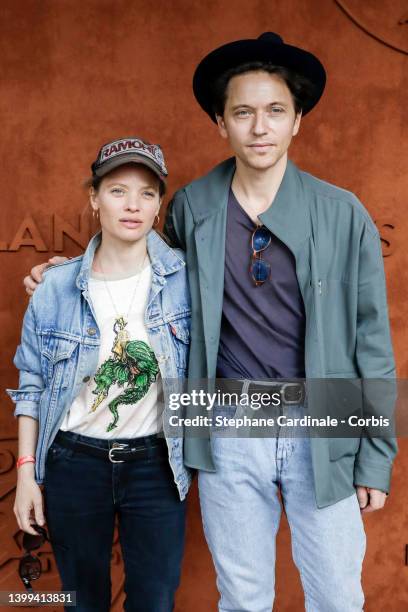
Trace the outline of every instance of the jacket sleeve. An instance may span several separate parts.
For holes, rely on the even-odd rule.
[[[360,248],[357,317],[357,334],[356,357],[362,384],[364,417],[379,416],[390,419],[390,427],[383,431],[387,437],[381,437],[372,430],[366,428],[361,439],[359,451],[356,458],[354,474],[354,484],[378,489],[389,492],[393,459],[397,451],[397,443],[393,433],[393,424],[396,393],[395,366],[388,315],[385,277],[380,238],[375,226],[366,224],[361,239]]]
[[[164,226],[163,230],[170,243],[171,246],[175,248],[180,248],[185,251],[186,250],[185,241],[184,203],[184,198],[183,191],[178,191],[173,197],[167,208]]]
[[[6,390],[8,394],[16,404],[14,415],[17,416],[23,415],[31,417],[38,420],[40,397],[45,387],[41,367],[40,351],[35,327],[35,313],[31,299],[24,317],[21,342],[17,349],[14,359],[14,364],[19,370],[19,388],[15,390],[11,389]]]

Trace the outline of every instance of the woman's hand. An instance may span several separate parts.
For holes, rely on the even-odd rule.
[[[39,525],[44,525],[43,501],[41,489],[34,479],[33,464],[24,464],[19,469],[15,502],[13,510],[16,517],[19,528],[26,532],[34,535],[38,535],[31,525],[34,522]]]

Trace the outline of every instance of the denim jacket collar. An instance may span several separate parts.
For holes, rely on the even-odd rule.
[[[153,274],[159,276],[165,276],[173,273],[185,266],[185,262],[159,235],[156,231],[152,230],[147,234],[147,249],[149,256]],[[83,256],[80,271],[77,277],[76,282],[77,287],[82,290],[86,289],[88,284],[95,252],[101,242],[102,235],[100,231],[91,239]]]

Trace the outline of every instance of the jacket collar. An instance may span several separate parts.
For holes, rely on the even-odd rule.
[[[147,234],[147,249],[149,256],[153,274],[160,276],[165,276],[173,273],[185,266],[185,263],[175,250],[170,247],[159,235],[156,231],[152,230]],[[79,289],[83,290],[87,288],[95,252],[101,242],[102,236],[100,231],[91,239],[83,256],[79,273],[76,280],[76,284]]]
[[[166,276],[178,271],[185,266],[185,262],[175,249],[171,248],[159,234],[152,229],[147,236],[147,248],[153,272],[161,276]]]
[[[266,227],[295,252],[299,247],[311,234],[311,226],[309,205],[302,180],[302,172],[289,160],[280,186],[272,204],[259,218]],[[185,187],[187,196],[191,203],[191,208],[194,221],[197,225],[208,218],[220,213],[227,206],[230,187],[235,170],[235,158],[230,158],[215,167],[210,173]]]
[[[207,218],[216,214],[227,205],[230,187],[235,170],[235,158],[229,158],[214,168],[206,175],[192,182],[185,188],[187,196],[191,203],[191,210],[195,224],[202,222]]]
[[[259,218],[265,226],[292,250],[296,254],[299,248],[309,237],[311,233],[310,204],[306,195],[302,179],[302,174],[292,162],[288,160],[286,169],[280,186],[271,206],[263,213],[259,215]]]

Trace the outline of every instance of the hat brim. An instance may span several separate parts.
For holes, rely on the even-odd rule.
[[[211,93],[211,85],[220,75],[226,71],[245,63],[261,61],[288,68],[309,79],[314,86],[303,107],[303,115],[307,114],[317,104],[323,93],[326,81],[326,72],[320,61],[311,53],[297,47],[280,42],[275,43],[268,40],[256,39],[247,39],[228,43],[214,50],[201,61],[196,70],[193,77],[193,92],[199,104],[215,123],[216,121]]]
[[[123,165],[130,163],[137,163],[145,166],[154,172],[162,183],[166,186],[166,178],[161,171],[160,167],[147,157],[132,152],[127,153],[123,153],[103,163],[93,172],[99,177],[103,177],[111,171]]]

